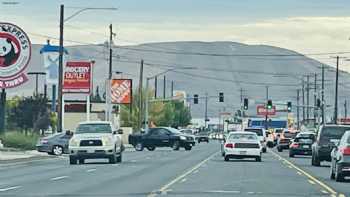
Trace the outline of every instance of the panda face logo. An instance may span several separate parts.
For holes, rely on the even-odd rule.
[[[16,62],[17,59],[19,54],[18,49],[10,38],[0,38],[0,67],[7,67],[11,65]]]
[[[8,23],[0,23],[0,80],[6,80],[13,79],[23,74],[23,72],[27,66],[30,60],[31,54],[31,46],[30,41],[28,37],[23,30],[15,25]]]

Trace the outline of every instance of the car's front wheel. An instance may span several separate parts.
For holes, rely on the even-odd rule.
[[[146,148],[150,151],[153,151],[157,148],[154,146],[150,146]]]
[[[184,147],[186,151],[187,150],[188,151],[192,149],[192,146],[188,145]]]
[[[331,162],[330,171],[330,178],[331,180],[335,179],[335,175],[334,170],[333,161]]]
[[[229,161],[229,157],[227,156],[225,156],[224,159],[225,161]]]
[[[318,157],[314,154],[312,156],[311,162],[312,160],[312,166],[320,166],[320,161]]]
[[[257,157],[256,157],[255,161],[256,159],[256,162],[261,162],[262,161],[261,156],[261,155]]]
[[[284,150],[279,146],[277,146],[277,148],[278,152],[282,152]]]
[[[54,155],[59,156],[63,154],[63,148],[62,147],[58,145],[54,145],[52,149],[53,156]]]
[[[122,161],[122,152],[120,152],[118,156],[116,158],[116,162],[121,163]]]
[[[294,157],[294,155],[292,151],[289,151],[289,157]]]

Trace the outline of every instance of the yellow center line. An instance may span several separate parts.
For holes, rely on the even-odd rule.
[[[283,161],[287,163],[291,166],[298,171],[303,174],[311,180],[318,184],[319,185],[330,193],[333,194],[337,194],[337,192],[329,186],[324,183],[305,171],[298,167],[294,164],[288,160],[282,157],[273,151],[271,150],[270,152],[278,158],[283,160]]]
[[[218,152],[215,152],[215,153],[211,155],[207,158],[199,163],[189,170],[177,177],[162,187],[158,190],[161,194],[162,193],[165,191],[174,184],[184,178],[188,175],[190,174],[199,168],[204,164],[215,156]],[[155,192],[153,192],[146,196],[149,197],[153,197],[157,195]]]

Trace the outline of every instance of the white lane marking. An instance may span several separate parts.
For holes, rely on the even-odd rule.
[[[297,173],[298,175],[302,175],[302,172],[301,174],[298,170]]]
[[[324,190],[321,190],[322,193],[327,194],[328,194],[328,192]]]
[[[20,186],[15,186],[11,187],[5,188],[0,188],[0,192],[3,192],[16,189],[22,187]]]
[[[315,185],[316,183],[313,181],[309,179],[308,182],[311,184]]]
[[[50,179],[51,181],[55,181],[63,179],[68,178],[68,176],[58,176],[60,177],[55,177]]]
[[[286,159],[282,157],[278,154],[273,151],[270,151],[272,154],[278,158],[280,158],[285,162],[287,163],[295,169],[306,176],[307,177],[312,180],[319,185],[325,189],[330,193],[333,194],[337,194],[337,192],[329,186],[324,183],[311,175],[300,168],[298,167],[294,164]]]
[[[204,192],[207,193],[230,193],[237,194],[241,192],[239,191],[231,190],[233,191],[227,190],[211,190],[209,191]]]
[[[255,194],[255,192],[247,192],[247,194],[251,194],[249,195]]]
[[[176,183],[180,180],[184,178],[188,175],[190,174],[199,168],[204,164],[215,156],[219,152],[215,152],[207,158],[196,165],[192,168],[181,175],[177,177],[159,189],[158,191],[162,192],[165,191],[171,186]],[[153,192],[151,193],[146,197],[153,197],[157,195],[157,194]]]
[[[85,172],[93,172],[97,170],[95,169],[90,169]]]
[[[181,180],[181,183],[186,182],[188,180],[185,178]]]

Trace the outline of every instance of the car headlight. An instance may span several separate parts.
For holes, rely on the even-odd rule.
[[[109,146],[113,145],[112,140],[110,137],[103,137],[102,140],[103,145],[108,146]]]
[[[180,140],[186,140],[186,137],[184,136],[180,136]]]
[[[72,138],[69,142],[69,146],[79,146],[79,140]]]

